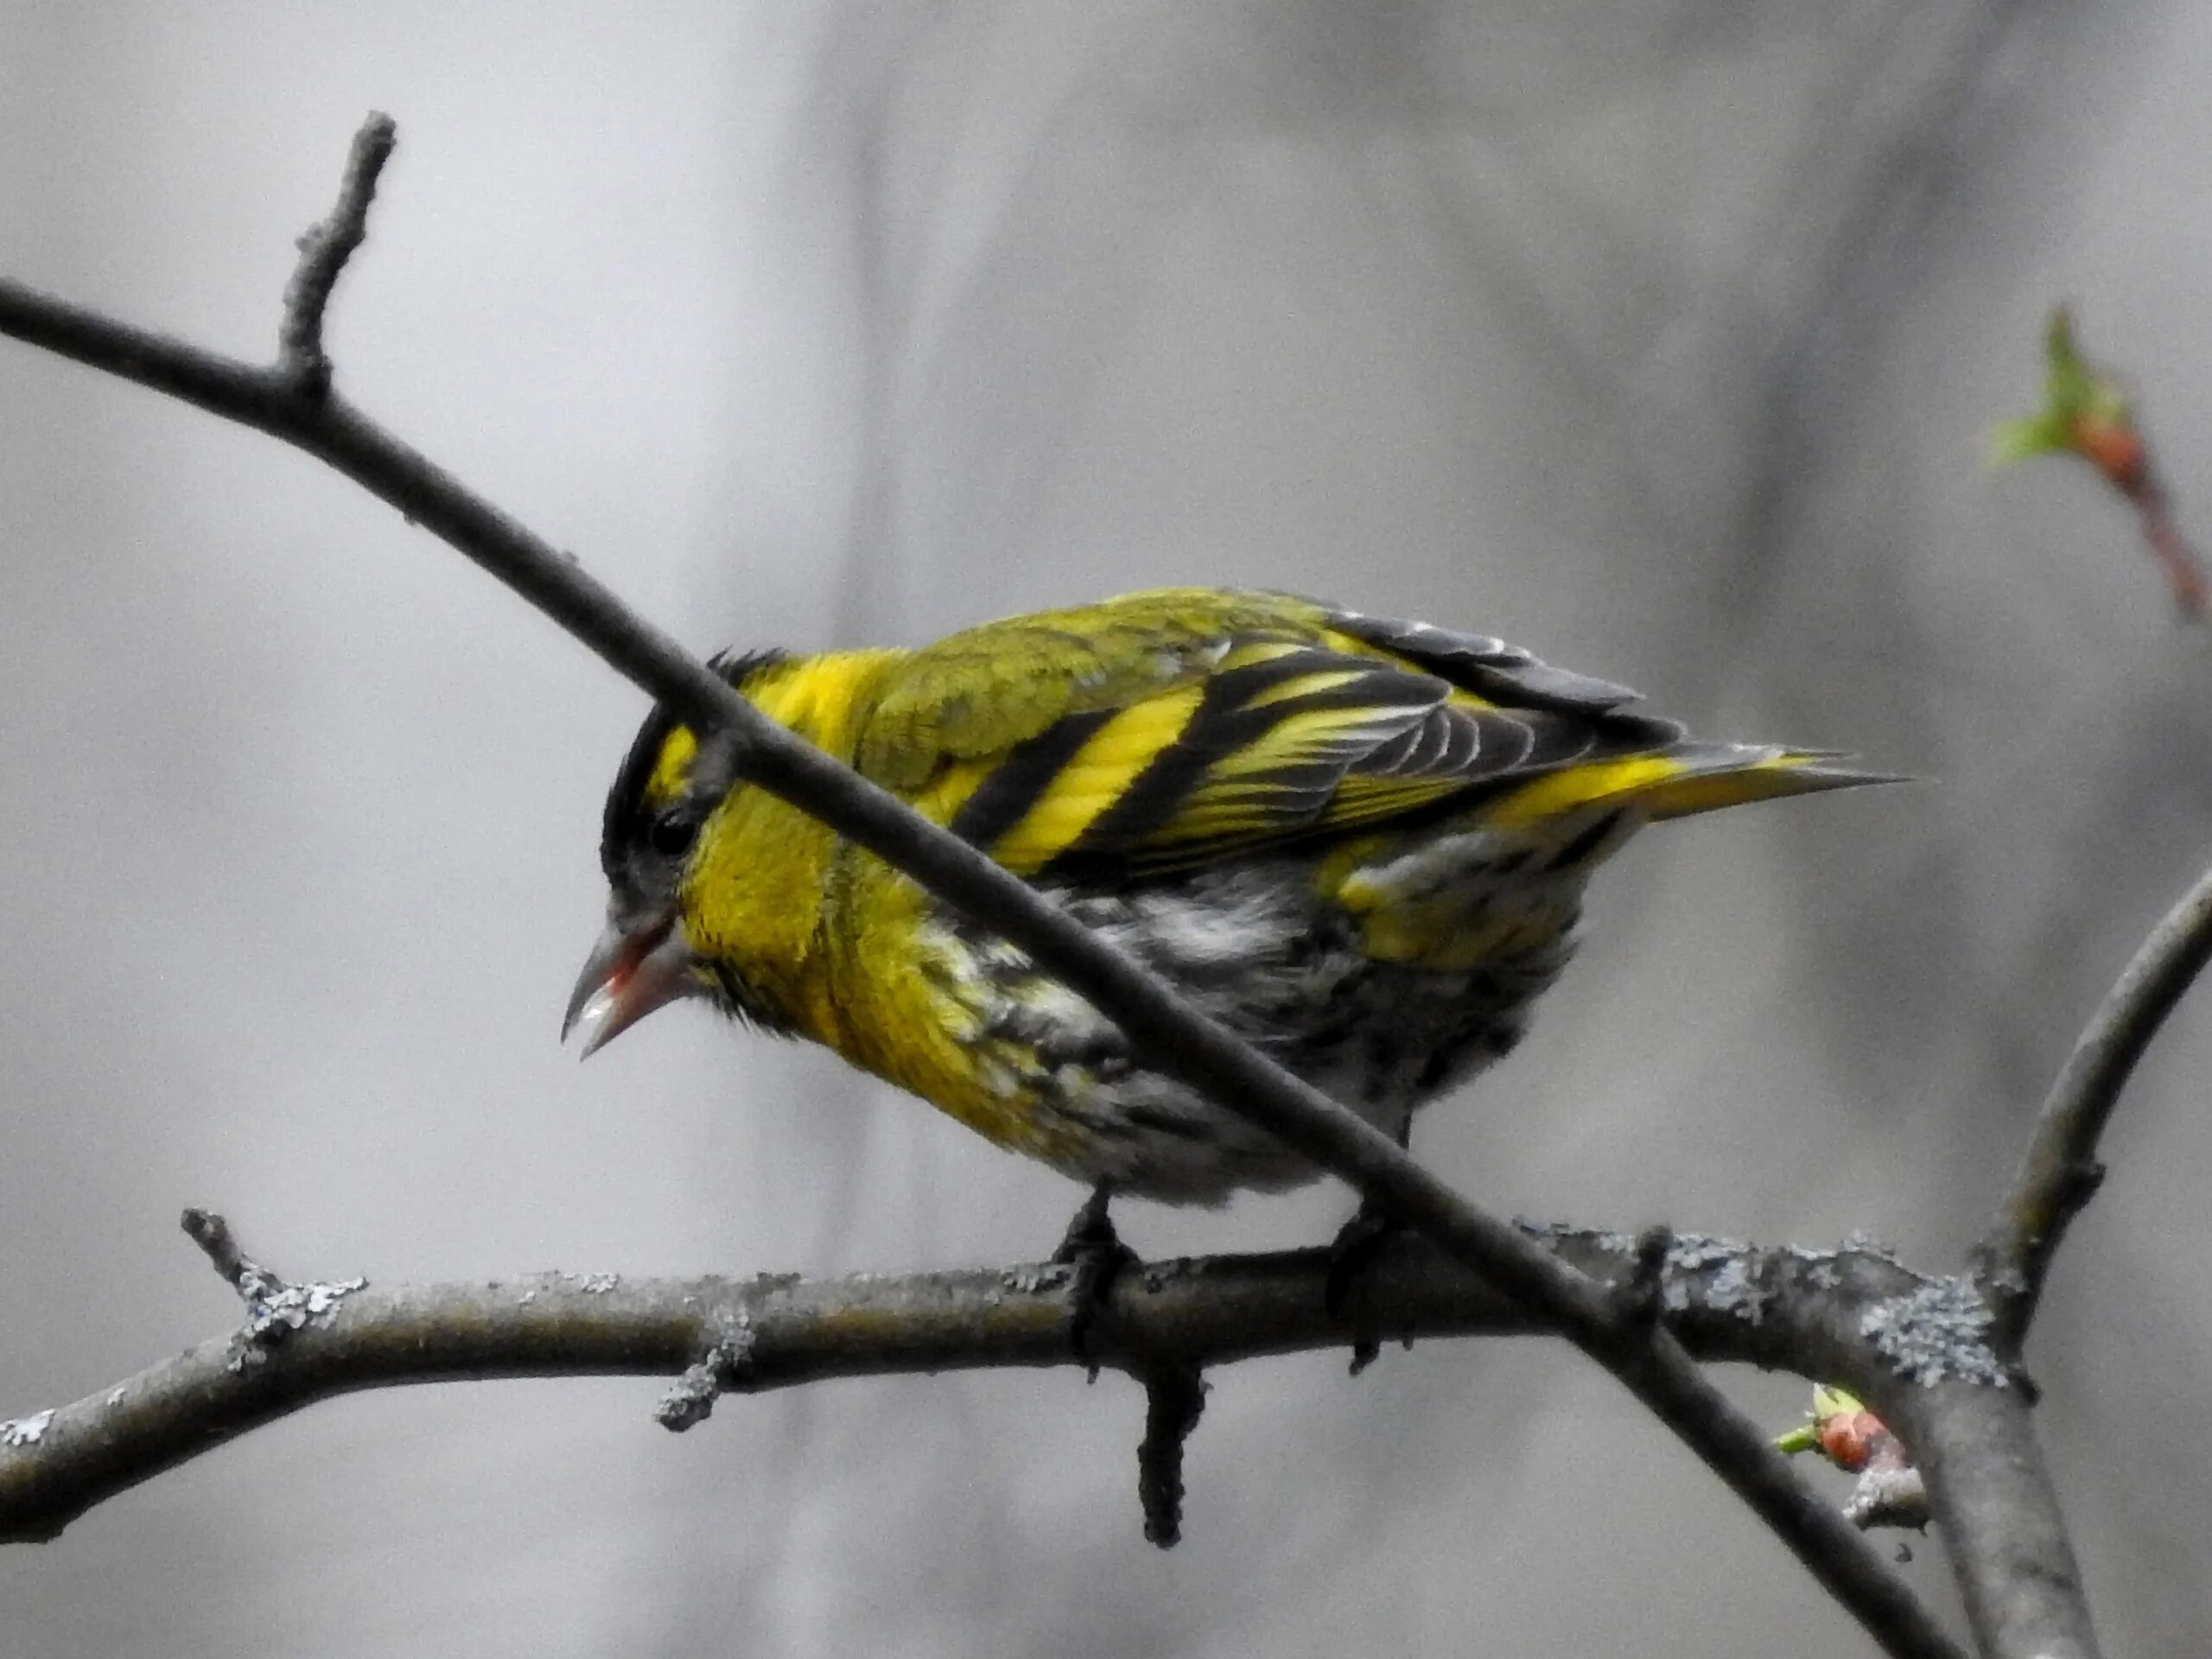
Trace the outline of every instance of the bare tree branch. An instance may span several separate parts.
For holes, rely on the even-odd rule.
[[[696,1424],[721,1393],[753,1393],[836,1377],[989,1368],[1079,1366],[1065,1263],[901,1275],[649,1278],[556,1272],[487,1283],[368,1287],[362,1280],[291,1286],[257,1268],[302,1309],[276,1346],[251,1303],[247,1324],[82,1399],[0,1427],[0,1541],[48,1540],[88,1509],[163,1471],[314,1402],[365,1389],[469,1378],[655,1374],[679,1378],[654,1414],[671,1430]],[[1866,1309],[1914,1296],[1931,1283],[1872,1249],[1769,1249],[1697,1237],[1656,1265],[1619,1234],[1555,1228],[1529,1233],[1545,1251],[1602,1284],[1653,1287],[1654,1314],[1692,1354],[1816,1376],[1866,1370],[1870,1352],[1855,1335]],[[1174,1508],[1166,1499],[1198,1374],[1254,1357],[1342,1348],[1351,1325],[1324,1310],[1332,1254],[1325,1249],[1157,1262],[1121,1275],[1108,1294],[1089,1358],[1144,1381],[1156,1402],[1144,1457],[1147,1526],[1165,1531]],[[1363,1287],[1376,1330],[1407,1338],[1547,1333],[1546,1322],[1423,1241],[1408,1236],[1382,1253]],[[1921,1651],[1950,1652],[1936,1636]]]
[[[106,318],[0,279],[0,332],[144,385],[273,435],[325,461],[461,551],[698,730],[721,733],[735,745],[738,773],[868,849],[1016,945],[1116,1020],[1147,1063],[1268,1130],[1541,1315],[1624,1383],[1767,1522],[1821,1583],[1894,1655],[1948,1653],[1948,1641],[1909,1590],[1831,1505],[1820,1502],[1756,1426],[1712,1386],[1668,1332],[1622,1312],[1603,1290],[1432,1175],[1382,1134],[1187,1006],[1155,976],[1053,906],[1023,880],[766,716],[564,555],[377,425],[333,391],[303,389],[284,367],[249,365]],[[374,175],[365,165],[348,168],[349,196]],[[344,253],[328,258],[334,283]]]
[[[1883,1415],[1911,1447],[1923,1476],[1933,1513],[1946,1540],[1978,1646],[1983,1653],[2005,1659],[2095,1659],[2098,1650],[2081,1576],[2033,1425],[2028,1391],[1954,1376],[1926,1387],[1885,1390],[1881,1402]]]
[[[2212,872],[2205,874],[2146,938],[2087,1025],[2039,1111],[2023,1162],[1993,1223],[1975,1252],[1977,1273],[1993,1314],[1992,1340],[2008,1358],[2018,1357],[2057,1248],[2068,1226],[2094,1195],[2105,1174],[2095,1149],[2120,1092],[2146,1047],[2212,954]]]

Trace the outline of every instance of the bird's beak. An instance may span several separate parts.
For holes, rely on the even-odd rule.
[[[563,1041],[579,1030],[583,1033],[582,1057],[585,1058],[651,1013],[673,1001],[703,990],[692,971],[697,960],[672,914],[662,913],[627,926],[613,920],[591,953],[575,984],[563,1025]]]

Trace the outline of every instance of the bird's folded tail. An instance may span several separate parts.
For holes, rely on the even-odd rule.
[[[1872,772],[1841,765],[1834,753],[1688,740],[1663,752],[1570,765],[1503,795],[1486,816],[1501,827],[1523,826],[1586,807],[1609,804],[1639,807],[1652,822],[1689,816],[1756,801],[1861,785],[1911,781],[1902,775]]]

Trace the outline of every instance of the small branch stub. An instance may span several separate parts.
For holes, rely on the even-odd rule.
[[[1818,1385],[1807,1423],[1777,1440],[1777,1448],[1789,1454],[1816,1452],[1834,1467],[1859,1477],[1852,1496],[1844,1507],[1845,1516],[1863,1531],[1882,1527],[1924,1529],[1930,1519],[1926,1484],[1901,1440],[1854,1395],[1834,1386]]]
[[[298,241],[300,257],[286,289],[279,334],[278,371],[301,395],[319,398],[328,391],[334,369],[323,346],[323,322],[328,302],[347,261],[365,238],[367,218],[380,173],[396,145],[396,124],[388,115],[372,111],[355,135],[343,174],[338,198],[329,216],[308,230]]]
[[[327,1323],[346,1297],[366,1287],[366,1279],[358,1276],[346,1281],[290,1285],[244,1253],[222,1215],[195,1208],[184,1210],[181,1225],[245,1303],[248,1319],[233,1340],[228,1368],[237,1373],[264,1362],[270,1351],[296,1330]]]
[[[251,1306],[285,1289],[284,1281],[248,1257],[236,1241],[224,1216],[196,1208],[186,1208],[180,1219],[182,1229],[206,1254],[219,1275]]]
[[[655,1407],[655,1420],[672,1433],[683,1433],[707,1419],[721,1394],[742,1387],[750,1370],[755,1338],[741,1315],[725,1336],[715,1343],[699,1360],[685,1370]]]
[[[1184,1495],[1183,1462],[1185,1445],[1202,1414],[1206,1385],[1197,1370],[1182,1367],[1163,1367],[1143,1377],[1147,1397],[1146,1430],[1138,1452],[1140,1498],[1146,1540],[1162,1549],[1173,1548],[1179,1540]]]

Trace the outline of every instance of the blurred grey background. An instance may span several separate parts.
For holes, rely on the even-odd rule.
[[[2212,852],[2212,642],[2178,626],[2119,505],[2063,464],[1991,477],[1981,430],[2034,402],[2046,308],[2073,296],[2090,353],[2131,370],[2190,524],[2209,535],[2206,10],[1987,3],[1250,3],[58,5],[0,2],[0,270],[242,353],[269,348],[294,236],[324,211],[360,113],[394,112],[402,144],[331,326],[346,391],[698,645],[918,640],[979,617],[1162,582],[1262,582],[1507,635],[1724,734],[1850,747],[1933,784],[1734,814],[1644,837],[1598,884],[1586,952],[1510,1065],[1423,1123],[1421,1154],[1501,1211],[1818,1242],[1862,1227],[1943,1263],[1980,1229],[2046,1078],[2136,938]],[[305,459],[152,396],[0,342],[0,1416],[82,1395],[234,1319],[233,1301],[175,1227],[181,1204],[216,1205],[280,1271],[399,1281],[533,1270],[892,1269],[1034,1258],[1078,1194],[836,1063],[678,1011],[579,1068],[554,1027],[598,916],[597,806],[641,699],[457,557]],[[1866,1644],[1767,1536],[1609,1382],[1553,1344],[1427,1344],[1350,1382],[1337,1355],[1223,1372],[1192,1449],[1186,1541],[1161,1555],[1138,1535],[1135,1389],[1070,1372],[847,1384],[729,1404],[682,1439],[652,1425],[651,1381],[413,1389],[318,1408],[126,1495],[46,1547],[0,1553],[0,1654],[22,1656],[1602,1653],[1859,1655]],[[2042,1420],[2113,1651],[2202,1651],[2212,1634],[2203,1227],[2212,1016],[2200,1000],[2161,1039],[2112,1135],[2113,1178],[2066,1252],[2033,1356],[2050,1392]],[[1351,1207],[1324,1189],[1209,1215],[1128,1206],[1132,1242],[1155,1253],[1318,1240]],[[1745,1376],[1741,1396],[1779,1428],[1804,1406],[1797,1382]],[[1935,1544],[1903,1570],[1949,1602]]]

